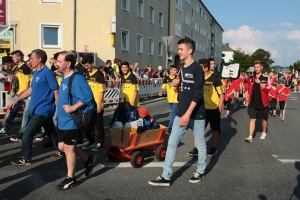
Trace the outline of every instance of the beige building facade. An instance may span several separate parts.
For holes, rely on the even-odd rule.
[[[190,37],[195,40],[196,46],[196,50],[194,56],[196,59],[212,57],[216,58],[216,63],[221,63],[222,47],[222,36],[223,30],[204,5],[200,0],[26,0],[11,0],[11,20],[14,37],[14,50],[19,49],[26,54],[30,53],[33,49],[40,48],[45,50],[50,58],[54,53],[65,50],[75,50],[81,52],[96,52],[96,66],[104,65],[106,60],[117,58],[132,63],[138,62],[141,67],[150,64],[156,69],[160,65],[166,68],[166,47],[161,37],[164,36],[172,36],[173,39],[168,49],[173,52],[173,63],[179,64],[177,53],[177,43],[179,39],[186,37]]]

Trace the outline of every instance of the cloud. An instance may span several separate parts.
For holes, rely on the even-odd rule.
[[[300,30],[280,31],[276,31],[272,32],[268,31],[262,31],[246,25],[244,25],[236,29],[231,29],[223,33],[223,43],[229,43],[229,46],[233,49],[241,48],[246,53],[251,54],[260,48],[270,52],[275,63],[279,63],[279,61],[287,66],[295,62],[300,59],[300,52],[297,52],[297,50],[300,50]]]
[[[283,22],[279,24],[279,25],[283,27],[292,28],[293,26],[293,24],[289,22]]]

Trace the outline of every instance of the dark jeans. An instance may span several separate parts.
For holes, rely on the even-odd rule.
[[[4,127],[5,133],[8,134],[10,133],[10,130],[15,117],[16,117],[20,109],[25,103],[24,101],[20,101],[14,106],[15,107],[11,109],[6,119],[6,121]]]
[[[105,133],[103,120],[104,110],[103,110],[99,113],[97,113],[97,117],[96,126],[98,130],[98,135],[100,139],[101,139],[104,144],[105,140]]]
[[[47,117],[40,115],[34,114],[31,118],[23,134],[22,143],[21,153],[23,158],[27,160],[31,160],[32,156],[32,148],[33,138],[36,132],[43,126],[45,130],[45,132],[50,133],[51,133],[51,137],[53,145],[57,151],[58,149],[58,140],[56,132],[54,127],[53,118],[51,117]]]

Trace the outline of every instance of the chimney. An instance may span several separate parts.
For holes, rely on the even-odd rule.
[[[229,43],[226,43],[226,46],[229,47]]]

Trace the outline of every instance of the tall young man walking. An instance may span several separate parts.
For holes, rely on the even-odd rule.
[[[267,127],[267,123],[269,112],[269,100],[268,95],[269,91],[271,88],[270,78],[262,73],[263,69],[262,61],[258,60],[254,62],[254,68],[255,74],[249,78],[248,82],[249,90],[249,91],[248,114],[250,119],[249,130],[249,137],[245,138],[245,141],[251,143],[253,140],[253,134],[255,129],[255,125],[256,119],[261,119],[262,121],[262,126],[263,130],[260,139],[265,139],[267,135],[266,133]]]
[[[170,186],[170,181],[173,171],[172,169],[176,154],[178,144],[186,132],[190,127],[193,131],[195,140],[198,151],[199,151],[197,169],[189,181],[192,183],[197,183],[205,177],[206,159],[206,144],[204,135],[205,117],[205,112],[203,94],[204,76],[203,69],[194,61],[193,54],[195,47],[194,41],[189,38],[185,38],[178,41],[178,52],[180,59],[184,61],[184,65],[179,73],[180,73],[180,78],[173,80],[173,86],[178,87],[180,86],[180,90],[178,110],[172,128],[172,133],[169,139],[168,144],[165,161],[163,168],[163,173],[154,180],[147,182],[151,185],[156,186]]]

